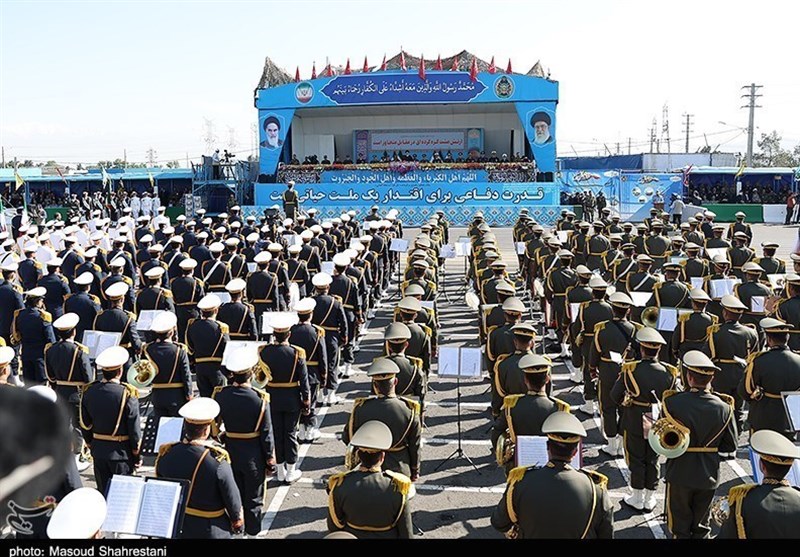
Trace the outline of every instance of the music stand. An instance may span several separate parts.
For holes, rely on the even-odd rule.
[[[461,395],[460,388],[462,375],[475,378],[477,368],[477,377],[481,377],[481,353],[479,348],[445,347],[439,347],[439,368],[438,373],[440,377],[456,377],[457,387],[457,448],[433,469],[437,471],[449,461],[456,458],[464,458],[480,476],[482,474],[474,462],[464,451],[462,445],[461,410]]]

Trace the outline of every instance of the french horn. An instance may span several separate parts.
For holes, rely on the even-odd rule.
[[[150,385],[156,376],[158,371],[155,365],[150,360],[143,358],[134,363],[129,370],[127,374],[127,379],[128,383],[138,389],[143,389],[150,386]]]
[[[656,421],[652,426],[648,435],[648,441],[654,452],[667,458],[677,458],[684,454],[689,447],[690,439],[690,430],[667,416]]]
[[[498,466],[504,466],[514,458],[515,448],[515,443],[510,438],[506,432],[505,432],[499,436],[495,448],[495,458]]]
[[[644,326],[652,328],[657,328],[657,325],[660,311],[658,307],[651,306],[646,308],[642,311],[641,317],[641,321]]]

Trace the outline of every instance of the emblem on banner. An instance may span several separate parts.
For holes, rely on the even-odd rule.
[[[295,97],[298,102],[302,104],[307,104],[312,100],[314,93],[314,89],[312,84],[308,82],[301,82],[296,86],[295,91]]]
[[[497,79],[494,85],[494,89],[495,93],[498,98],[504,99],[508,98],[512,96],[514,91],[514,84],[512,80],[506,76],[502,76]]]

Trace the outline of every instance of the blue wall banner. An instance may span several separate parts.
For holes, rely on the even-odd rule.
[[[383,185],[390,184],[412,184],[419,185],[488,182],[488,173],[484,170],[476,170],[457,169],[453,170],[412,170],[404,173],[389,171],[357,170],[322,171],[320,182],[334,184]]]
[[[279,162],[292,120],[294,116],[294,109],[283,109],[281,110],[265,110],[259,111],[259,129],[260,147],[259,152],[260,160],[259,164],[260,168],[271,168],[273,173]]]
[[[381,73],[341,76],[336,76],[320,89],[321,93],[337,105],[361,104],[469,102],[487,88],[480,80],[473,81],[464,72],[440,72],[428,74],[425,80],[413,73],[395,74],[379,72]]]
[[[525,134],[532,153],[539,169],[544,172],[556,172],[555,162],[556,156],[556,129],[555,102],[519,102],[515,104],[518,115],[525,130]]]
[[[554,184],[536,183],[512,183],[477,182],[468,184],[443,184],[425,187],[414,184],[394,184],[389,187],[352,187],[345,189],[339,184],[295,184],[301,206],[306,210],[314,205],[339,205],[346,209],[362,206],[381,205],[385,207],[396,206],[408,206],[428,204],[459,205],[470,205],[475,210],[488,206],[507,205],[526,207],[537,205],[558,205],[560,201],[560,187]],[[255,184],[255,205],[270,205],[280,202],[284,188],[271,184]]]

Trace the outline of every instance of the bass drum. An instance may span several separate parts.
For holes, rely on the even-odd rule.
[[[299,287],[297,283],[291,283],[289,287],[289,309],[293,310],[295,306],[300,300]]]

